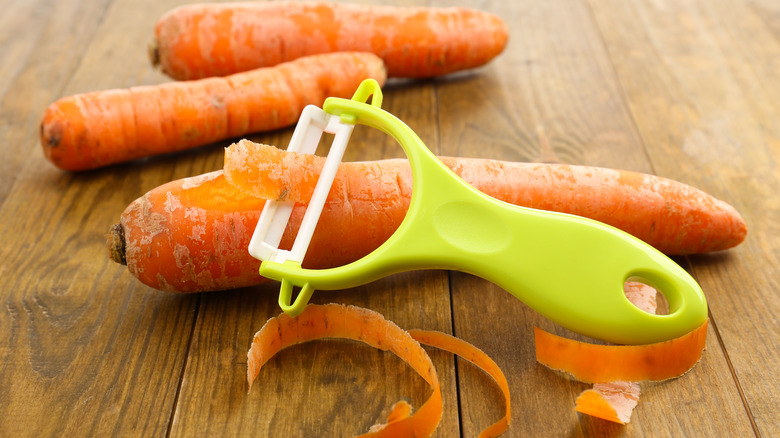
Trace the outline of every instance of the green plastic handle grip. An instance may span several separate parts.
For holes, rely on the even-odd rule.
[[[700,326],[707,318],[707,304],[701,289],[694,279],[674,261],[642,241],[616,228],[582,217],[515,206],[492,198],[469,185],[438,160],[410,128],[392,115],[376,106],[353,100],[329,98],[322,107],[326,112],[382,130],[397,140],[409,156],[414,184],[409,210],[399,228],[384,244],[362,259],[340,267],[317,270],[304,269],[297,263],[262,262],[260,275],[282,281],[280,303],[286,312],[294,314],[302,311],[313,291],[341,289],[365,284],[394,273],[419,269],[452,269],[474,274],[498,285],[544,316],[564,327],[590,337],[620,344],[644,344],[676,338]],[[669,315],[653,315],[638,309],[623,295],[624,282],[635,277],[663,292],[670,306]],[[302,288],[297,299],[290,304],[293,286]]]

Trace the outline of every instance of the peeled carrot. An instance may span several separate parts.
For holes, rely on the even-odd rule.
[[[690,186],[668,179],[641,173],[601,168],[560,164],[523,163],[473,159],[440,157],[443,162],[471,185],[489,195],[512,204],[584,216],[612,225],[638,237],[668,254],[685,254],[715,251],[733,247],[743,240],[747,231],[746,223],[732,206]],[[324,162],[324,157],[292,153],[246,141],[241,141],[226,149],[225,172],[229,182],[255,196],[268,199],[285,199],[305,203],[310,199]],[[402,204],[407,206],[412,184],[410,169],[406,160],[389,160],[384,162],[344,163],[344,170],[334,183],[329,198],[331,202],[348,203],[354,200],[374,200],[387,209]]]
[[[442,411],[442,399],[438,376],[430,358],[420,344],[430,345],[459,355],[486,371],[499,385],[505,397],[507,414],[501,419],[481,432],[480,438],[496,437],[508,429],[510,418],[510,402],[508,384],[501,370],[485,353],[468,343],[441,332],[422,330],[405,331],[376,312],[362,308],[337,304],[317,305],[309,304],[299,316],[293,318],[285,314],[270,319],[255,335],[247,357],[247,379],[250,389],[262,366],[282,349],[295,344],[323,338],[340,338],[357,340],[379,349],[392,352],[409,364],[431,387],[433,392],[429,399],[412,415],[411,406],[403,400],[392,407],[387,424],[375,425],[363,437],[423,437],[432,435],[440,422]]]
[[[227,149],[226,170],[174,181],[153,189],[129,205],[109,234],[109,247],[112,259],[127,265],[131,273],[154,289],[187,292],[227,289],[254,285],[264,281],[257,271],[260,263],[247,253],[248,243],[265,202],[263,197],[294,199],[305,196],[318,175],[321,158],[307,157],[300,159],[276,148],[243,141]],[[581,215],[605,222],[629,232],[668,253],[689,253],[724,249],[738,244],[745,237],[745,223],[733,207],[687,185],[649,175],[607,169],[579,166],[505,162],[481,159],[443,158],[444,162],[468,182],[489,195],[514,204]],[[403,219],[408,208],[412,184],[408,160],[395,159],[369,162],[342,163],[307,252],[304,265],[312,269],[339,266],[356,260],[374,250],[392,234]],[[306,208],[302,204],[296,206],[280,246],[289,249]]]
[[[42,119],[40,136],[45,156],[57,166],[67,170],[84,170],[153,155],[178,151],[256,132],[272,130],[292,125],[297,121],[304,107],[309,104],[321,105],[328,96],[350,97],[365,78],[373,78],[383,84],[387,76],[381,59],[370,53],[336,53],[306,57],[273,67],[254,70],[226,77],[93,92],[63,98],[50,105]]]
[[[159,19],[155,28],[155,39],[150,50],[153,63],[160,66],[165,73],[176,79],[194,79],[212,76],[222,76],[261,67],[271,66],[303,56],[338,51],[362,51],[375,53],[385,61],[390,77],[432,77],[481,66],[502,52],[508,40],[508,27],[499,17],[485,12],[463,8],[404,7],[320,2],[245,2],[239,3],[186,5],[173,9]]]

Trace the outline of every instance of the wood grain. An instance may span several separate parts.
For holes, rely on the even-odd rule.
[[[744,408],[759,435],[770,436],[780,428],[776,407],[780,403],[777,368],[764,365],[780,361],[780,325],[776,317],[780,302],[776,293],[780,236],[777,196],[780,180],[776,163],[780,143],[778,70],[773,62],[780,54],[780,42],[761,12],[748,3],[683,1],[629,6],[618,2],[593,1],[594,9],[630,108],[658,172],[699,187],[735,205],[750,225],[749,236],[744,244],[725,254],[692,257],[693,271],[707,293],[712,316],[734,377],[734,382],[745,402]]]
[[[59,95],[72,74],[83,54],[85,45],[94,35],[110,0],[92,2],[90,5],[46,0],[5,1],[0,5],[3,11],[0,21],[3,31],[0,35],[0,51],[3,55],[3,61],[0,66],[0,153],[4,157],[0,162],[0,206],[4,202],[20,172],[31,156],[42,156],[37,142],[40,119],[46,106]],[[71,26],[77,18],[85,22],[80,26]]]
[[[462,75],[462,79],[442,80],[438,82],[437,95],[440,110],[439,123],[442,128],[442,154],[485,157],[521,161],[555,161],[651,172],[644,151],[636,146],[642,144],[627,112],[609,60],[606,56],[590,12],[585,3],[573,1],[525,2],[462,2],[462,5],[491,10],[514,24],[507,49],[500,57],[480,71]]]
[[[469,274],[441,271],[409,272],[351,290],[314,293],[313,303],[339,302],[372,308],[404,328],[437,329],[457,335],[487,352],[505,371],[512,395],[512,422],[507,436],[772,436],[780,427],[776,412],[780,390],[779,362],[780,210],[780,85],[780,7],[772,0],[713,1],[523,0],[359,0],[355,3],[475,7],[497,13],[510,24],[510,44],[498,60],[473,71],[426,81],[393,80],[386,86],[384,107],[410,125],[435,153],[525,161],[555,161],[635,170],[677,179],[700,188],[736,206],[750,225],[747,241],[731,251],[676,259],[699,280],[709,300],[711,320],[705,357],[690,373],[666,383],[643,383],[641,399],[628,426],[619,426],[575,413],[574,400],[587,386],[556,374],[534,362],[532,326],[583,339],[550,323],[504,290]],[[246,355],[252,336],[277,310],[275,283],[246,289],[198,295],[175,295],[149,289],[107,258],[103,236],[129,202],[164,182],[221,168],[225,142],[194,150],[83,173],[60,172],[44,159],[38,143],[38,122],[46,106],[58,97],[80,92],[169,81],[149,65],[145,49],[157,17],[186,0],[0,0],[0,154],[0,400],[0,436],[341,436],[361,433],[384,419],[391,405],[402,398],[419,407],[430,394],[429,386],[398,358],[354,342],[334,340],[310,342],[283,351],[263,368],[251,392],[246,393]],[[502,415],[502,396],[489,377],[471,365],[440,351],[429,350],[442,382],[444,414],[436,436],[473,436]],[[362,127],[356,130],[345,159],[360,160],[404,156],[399,146],[382,132]],[[286,147],[292,129],[252,135],[251,140]]]
[[[43,159],[38,142],[38,121],[46,105],[61,95],[124,85],[115,80],[125,74],[131,82],[156,75],[144,57],[132,62],[122,56],[135,52],[136,41],[148,39],[149,27],[137,25],[139,7],[154,13],[157,2],[88,2],[39,2],[33,4],[16,7],[28,21],[23,30],[9,27],[3,37],[21,36],[35,41],[34,50],[14,45],[31,51],[23,67],[3,81],[3,120],[3,133],[8,141],[3,141],[3,194],[0,229],[3,280],[0,364],[0,436],[163,435],[168,430],[199,297],[164,295],[144,287],[122,269],[106,260],[105,234],[125,205],[144,191],[178,174],[169,159],[157,169],[166,169],[150,178],[131,166],[80,174],[62,173]],[[194,168],[188,162],[178,173],[204,172],[203,163]],[[115,54],[106,63],[105,51]]]
[[[658,170],[651,161],[615,73],[610,56],[589,5],[572,2],[547,2],[543,4],[502,3],[500,15],[518,24],[507,54],[487,68],[485,73],[461,84],[453,81],[437,88],[443,154],[515,156],[519,159],[534,161],[550,151],[562,161],[646,171]],[[535,366],[530,332],[533,325],[554,329],[550,323],[506,293],[480,279],[453,273],[453,316],[456,334],[486,349],[499,363],[514,364],[505,367],[513,394],[523,394],[513,399],[513,431],[521,435],[539,435],[555,424],[555,435],[589,436],[616,433],[614,426],[572,413],[573,401],[586,385],[567,381]],[[695,434],[698,429],[713,434],[725,426],[739,434],[752,433],[737,386],[720,384],[732,380],[729,367],[714,330],[710,330],[709,352],[698,368],[672,384],[646,387],[644,396],[634,415],[639,418],[654,418],[654,423],[633,422],[624,430],[638,436]],[[480,390],[471,387],[462,371],[459,385],[465,433],[469,437],[479,429],[467,419],[495,415],[495,408],[487,408],[479,399]],[[706,424],[699,424],[711,408],[721,411],[723,416]],[[531,394],[523,389],[543,381],[546,389],[542,394]],[[512,50],[512,44],[519,40],[524,49]],[[678,416],[664,415],[671,408]],[[479,322],[479,314],[491,316]],[[545,406],[547,413],[543,414],[539,406]],[[469,113],[477,101],[477,110]],[[518,368],[517,363],[529,364]]]
[[[186,368],[170,436],[189,436],[202,433],[218,436],[242,436],[250,433],[265,436],[348,436],[366,432],[373,424],[384,423],[391,406],[401,399],[408,399],[416,409],[430,396],[430,389],[419,376],[398,358],[356,343],[340,341],[316,341],[285,350],[263,368],[251,393],[246,396],[246,353],[253,335],[269,317],[279,314],[277,303],[278,285],[267,285],[254,290],[243,291],[239,297],[209,295],[200,308],[193,340],[193,348]],[[334,292],[316,291],[311,302],[336,302],[366,307],[379,312],[404,329],[419,328],[434,329],[451,333],[448,276],[443,272],[424,271],[399,275],[353,290]],[[436,105],[432,83],[414,83],[393,80],[385,89],[383,107],[411,126],[433,150],[438,150],[438,133],[435,121]],[[442,394],[445,411],[436,436],[459,436],[459,427],[454,362],[451,356],[442,352],[430,351],[442,384]],[[376,159],[405,156],[397,142],[378,130],[359,126],[352,137],[344,159],[348,161]],[[286,147],[293,131],[289,129],[249,136],[253,141]],[[323,142],[319,152],[326,153],[327,145]],[[227,320],[237,328],[224,326]],[[405,4],[425,4],[418,1]]]

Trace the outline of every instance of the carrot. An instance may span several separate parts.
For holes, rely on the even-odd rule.
[[[258,272],[259,262],[248,255],[247,246],[265,201],[262,197],[294,199],[306,196],[319,171],[317,167],[322,158],[309,157],[299,160],[287,152],[243,140],[227,149],[226,170],[174,181],[153,189],[129,205],[109,234],[109,247],[112,260],[127,264],[130,272],[146,284],[157,289],[184,292],[226,289],[255,285],[263,281]],[[688,253],[723,249],[738,244],[744,237],[746,227],[740,216],[731,206],[689,186],[649,175],[582,166],[518,163],[462,158],[442,158],[454,171],[483,192],[510,203],[577,214],[606,222],[633,234],[668,253]],[[407,212],[412,184],[408,160],[395,159],[369,162],[342,163],[303,263],[312,269],[339,266],[356,260],[374,250],[394,232]],[[305,209],[305,205],[297,205],[280,246],[290,248]],[[288,175],[298,174],[294,182],[286,181]],[[298,168],[298,163],[312,164]]]
[[[657,290],[650,286],[640,282],[629,281],[624,284],[624,293],[631,303],[641,310],[653,314],[657,313]]]
[[[247,379],[250,390],[262,367],[280,350],[295,344],[323,338],[342,338],[360,341],[379,349],[392,352],[405,361],[431,385],[433,393],[418,411],[411,415],[411,406],[403,400],[392,407],[387,424],[373,426],[363,437],[430,436],[438,426],[442,412],[442,400],[439,379],[432,362],[420,343],[433,346],[462,356],[487,372],[501,387],[506,403],[506,416],[480,433],[480,437],[496,437],[508,429],[510,417],[510,404],[508,384],[501,370],[484,352],[463,341],[441,332],[421,330],[405,331],[379,314],[370,310],[353,306],[345,306],[337,304],[315,305],[309,304],[299,316],[293,318],[285,314],[270,319],[255,335],[247,355]]]
[[[370,53],[333,53],[303,58],[270,68],[259,69],[226,77],[92,92],[63,98],[50,105],[43,116],[40,136],[45,156],[57,166],[67,170],[84,170],[153,155],[178,151],[249,133],[272,130],[292,125],[297,121],[304,107],[309,104],[321,105],[328,96],[350,97],[363,79],[372,78],[384,84],[386,74],[381,59]]]
[[[442,162],[476,188],[496,198],[513,204],[588,217],[614,226],[636,236],[668,254],[683,254],[709,252],[733,247],[743,240],[747,231],[746,223],[732,206],[690,186],[668,179],[640,173],[593,167],[556,164],[522,163],[472,159],[441,157]],[[225,172],[229,182],[258,197],[306,202],[310,199],[324,161],[323,157],[292,153],[246,141],[241,141],[226,149]],[[344,163],[344,170],[334,183],[329,200],[334,203],[344,203],[359,199],[381,200],[390,204],[384,208],[394,208],[399,204],[407,205],[412,183],[410,169],[406,160],[391,160],[382,162]],[[400,189],[393,188],[400,183]]]
[[[499,17],[485,12],[462,8],[405,7],[319,2],[247,2],[241,3],[187,5],[173,9],[159,19],[155,27],[155,39],[150,45],[151,61],[174,79],[194,79],[212,76],[222,76],[261,67],[271,66],[303,56],[338,51],[362,51],[374,53],[384,59],[391,77],[431,77],[482,66],[503,51],[508,39],[508,27]]]

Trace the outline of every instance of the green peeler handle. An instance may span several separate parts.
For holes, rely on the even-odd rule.
[[[613,227],[583,217],[519,207],[494,199],[468,185],[435,157],[411,129],[393,116],[377,107],[352,100],[330,98],[323,107],[330,114],[341,115],[384,131],[400,142],[411,162],[414,185],[409,211],[397,231],[378,249],[358,261],[333,269],[311,270],[289,263],[262,262],[260,275],[282,281],[282,304],[289,313],[301,312],[314,289],[332,290],[358,286],[397,272],[430,268],[458,270],[476,275],[495,283],[547,318],[580,334],[610,342],[625,344],[644,344],[672,339],[691,331],[703,323],[707,316],[707,305],[700,287],[688,273],[672,260],[642,241]],[[669,315],[653,315],[640,310],[628,301],[623,292],[624,281],[636,278],[661,290],[671,306]],[[303,289],[295,303],[289,304],[293,285]]]

